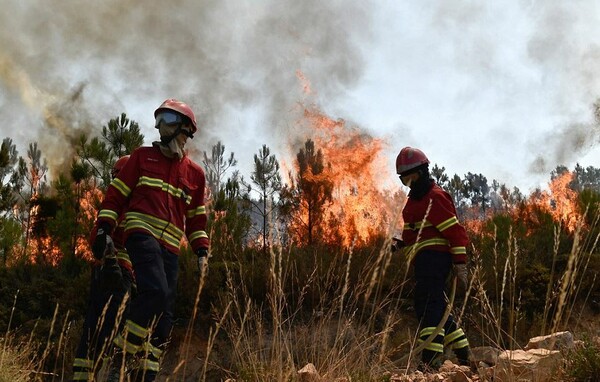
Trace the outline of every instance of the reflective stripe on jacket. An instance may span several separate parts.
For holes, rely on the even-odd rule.
[[[171,252],[179,254],[181,239],[185,233],[194,251],[200,248],[208,248],[209,242],[206,232],[207,217],[204,202],[205,180],[204,171],[186,155],[183,159],[169,158],[163,155],[157,146],[138,148],[132,153],[128,162],[109,186],[98,216],[100,222],[105,221],[114,227],[120,214],[125,211],[125,235],[127,236],[134,232],[141,232],[152,235]]]
[[[449,194],[434,183],[429,191],[420,199],[409,197],[403,211],[404,226],[402,238],[407,246],[404,249],[405,253],[416,253],[425,248],[432,250],[451,252],[454,263],[464,263],[466,259],[466,248],[468,244],[468,239],[466,231],[457,218],[454,204]]]

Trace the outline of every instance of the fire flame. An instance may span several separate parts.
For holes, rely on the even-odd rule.
[[[576,191],[572,190],[569,186],[574,177],[574,173],[568,171],[549,182],[549,191],[543,191],[537,195],[533,195],[530,199],[530,203],[537,206],[551,215],[554,221],[562,224],[569,232],[573,233],[576,229],[578,224],[582,219],[582,215],[578,207],[577,198],[578,196]]]
[[[96,187],[94,187],[85,191],[79,202],[79,220],[85,222],[90,222],[94,221],[97,215],[97,211],[96,206],[98,201],[102,200],[103,194],[101,190]],[[93,260],[93,255],[88,241],[89,233],[83,233],[82,236],[77,237],[75,248],[75,256],[89,261]]]
[[[578,193],[569,187],[575,175],[573,172],[566,172],[551,181],[548,185],[548,190],[537,191],[533,193],[521,204],[507,207],[506,213],[510,215],[513,221],[522,221],[526,222],[528,235],[533,232],[533,228],[543,223],[538,220],[540,211],[548,214],[555,223],[559,224],[563,227],[570,233],[574,233],[579,223],[584,221],[583,216],[578,204]],[[489,210],[484,219],[478,218],[464,220],[464,225],[470,233],[477,235],[481,234],[484,230],[485,221],[493,216]]]
[[[54,238],[46,233],[39,234],[35,235],[31,228],[27,248],[28,260],[34,264],[40,262],[54,266],[58,265],[65,255]],[[94,187],[85,191],[79,199],[78,226],[91,226],[91,222],[95,219],[97,212],[96,206],[103,195],[100,189]],[[73,245],[74,255],[92,262],[93,258],[88,240],[89,236],[89,232],[80,232],[74,239],[75,241]],[[31,211],[31,227],[35,227],[36,222],[39,218],[39,206],[34,206]]]
[[[325,213],[335,222],[324,228],[324,240],[333,244],[341,239],[343,245],[347,247],[366,244],[373,238],[386,232],[391,221],[390,216],[394,213],[387,207],[394,199],[393,195],[382,187],[382,179],[391,179],[389,172],[389,165],[383,155],[384,141],[374,138],[357,128],[351,126],[343,119],[333,120],[315,107],[305,107],[301,123],[307,125],[313,134],[311,138],[315,143],[315,148],[322,151],[325,163],[329,164],[322,174],[311,176],[324,176],[334,185],[332,204],[326,207]],[[401,208],[401,204],[397,201],[396,207]]]

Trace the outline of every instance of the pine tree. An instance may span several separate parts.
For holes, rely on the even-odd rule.
[[[210,159],[205,151],[203,154],[204,158],[202,162],[206,173],[206,180],[210,193],[209,197],[213,199],[217,198],[221,189],[225,174],[229,169],[237,165],[237,161],[234,157],[234,153],[232,151],[227,159],[224,155],[225,147],[219,140],[212,148]]]
[[[282,186],[281,177],[279,173],[279,164],[275,155],[270,155],[270,149],[264,144],[257,154],[254,155],[254,169],[250,177],[252,184],[244,183],[249,189],[258,193],[259,197],[258,201],[254,201],[248,194],[247,198],[259,213],[262,223],[260,230],[262,238],[262,245],[264,252],[267,249],[270,235],[270,226],[271,222],[275,221],[274,213],[277,209],[278,200],[276,198],[276,194],[281,190]]]
[[[0,147],[0,216],[10,213],[11,210],[16,201],[15,194],[16,192],[20,191],[18,187],[22,182],[18,179],[19,175],[15,165],[18,163],[18,153],[15,146],[10,138],[5,138]]]
[[[326,165],[325,159],[320,149],[316,149],[314,142],[309,139],[305,143],[304,148],[301,148],[297,154],[298,173],[296,177],[296,184],[293,190],[293,196],[294,204],[297,209],[294,215],[297,222],[304,228],[303,232],[298,232],[297,240],[303,242],[303,236],[306,236],[306,243],[310,245],[315,243],[323,227],[325,207],[332,201],[333,183],[328,177],[327,172],[329,165]]]
[[[431,174],[433,178],[438,185],[444,189],[448,188],[449,181],[449,177],[448,176],[445,172],[445,167],[440,167],[436,164],[434,164],[434,165],[431,169]]]
[[[93,137],[88,143],[88,136],[84,134],[80,136],[76,146],[78,156],[81,167],[80,169],[88,172],[100,180],[100,186],[103,190],[111,183],[111,169],[115,162],[121,157],[129,154],[138,147],[142,145],[144,141],[144,136],[140,132],[139,126],[137,122],[128,119],[124,112],[121,115],[110,120],[107,125],[102,127],[101,137]]]

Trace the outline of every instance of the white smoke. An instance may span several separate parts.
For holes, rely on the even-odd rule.
[[[124,112],[139,123],[148,143],[158,136],[152,125],[152,112],[165,98],[176,97],[188,102],[198,114],[200,132],[189,146],[196,160],[219,139],[238,157],[242,172],[264,143],[282,160],[296,152],[286,144],[305,141],[309,134],[297,123],[304,105],[317,104],[329,116],[351,121],[391,138],[390,167],[399,148],[407,144],[424,148],[435,161],[453,173],[480,172],[504,182],[547,174],[558,165],[572,166],[583,155],[596,149],[600,134],[591,106],[600,98],[600,47],[598,43],[600,2],[580,1],[576,6],[560,0],[538,1],[513,0],[503,3],[466,0],[436,0],[420,2],[249,0],[177,0],[172,2],[117,0],[70,2],[58,0],[4,0],[0,20],[0,134],[21,143],[20,150],[36,140],[49,161],[69,160],[68,142],[80,132],[98,133],[104,123]],[[306,95],[298,72],[307,80],[313,93]]]
[[[299,70],[318,86],[318,97],[326,98],[335,97],[359,81],[365,62],[359,47],[368,37],[370,14],[362,4],[339,1],[238,1],[182,0],[173,2],[106,0],[91,2],[68,2],[57,0],[5,0],[0,16],[0,113],[4,122],[10,116],[18,115],[22,133],[17,138],[10,126],[2,125],[2,135],[25,143],[38,141],[44,155],[52,155],[58,167],[62,157],[68,157],[70,140],[80,132],[99,133],[103,124],[123,111],[139,122],[148,142],[156,138],[156,131],[151,127],[153,110],[166,98],[174,97],[189,102],[198,116],[200,131],[191,151],[208,151],[217,140],[233,139],[237,147],[227,147],[236,153],[244,145],[253,145],[250,152],[257,152],[262,143],[277,144],[299,133],[294,127],[294,108],[305,96],[296,74]],[[248,121],[242,116],[255,109],[256,121]],[[250,123],[259,123],[255,136],[247,136],[257,128]],[[263,142],[257,136],[272,140]],[[250,138],[246,143],[240,137]]]

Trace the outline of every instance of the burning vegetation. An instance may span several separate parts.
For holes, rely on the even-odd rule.
[[[333,119],[314,106],[306,106],[298,123],[302,131],[310,132],[310,136],[297,153],[289,179],[289,184],[280,184],[269,193],[269,212],[266,203],[256,203],[258,213],[265,215],[262,225],[270,229],[256,230],[255,239],[246,234],[246,243],[276,243],[271,225],[277,224],[280,235],[299,245],[321,243],[348,248],[373,244],[378,239],[390,236],[402,225],[400,214],[406,195],[395,181],[384,153],[386,143],[341,119]],[[50,187],[44,182],[46,171],[37,145],[31,145],[27,160],[22,160],[18,171],[14,171],[15,186],[6,189],[19,196],[9,208],[16,221],[23,227],[24,237],[9,250],[15,258],[26,257],[56,265],[66,252],[78,258],[91,259],[87,239],[104,188],[108,183],[106,176],[112,162],[106,160],[131,151],[116,139],[125,132],[138,138],[126,141],[142,143],[136,122],[130,122],[124,115],[110,122],[103,130],[104,142],[97,139],[87,142],[87,138],[80,139],[71,179],[58,181],[53,192],[56,196],[40,195]],[[484,176],[468,173],[463,181],[456,175],[451,179],[443,173],[444,169],[435,166],[433,172],[437,181],[454,196],[461,219],[474,235],[482,231],[485,222],[498,213],[510,214],[516,223],[520,218],[536,225],[534,210],[542,211],[550,216],[553,222],[573,233],[583,214],[579,207],[578,192],[571,187],[578,174],[566,170],[553,177],[547,190],[538,190],[525,199],[517,190],[511,192],[503,185],[490,188]],[[209,205],[222,205],[213,212],[213,219],[223,225],[232,223],[224,217],[234,208],[244,215],[244,200],[252,200],[252,195],[244,192],[236,175],[224,181],[224,172],[236,162],[231,160],[225,169],[217,167],[221,159],[205,156],[210,188],[214,195],[221,193],[220,200],[209,201]],[[71,226],[79,229],[56,230],[56,218],[73,219]],[[253,174],[257,185],[261,185],[260,175],[264,169],[256,168]],[[12,143],[9,139],[2,144],[7,156]],[[122,147],[110,148],[115,142]],[[216,177],[211,171],[222,171]],[[70,231],[70,238],[61,237]],[[228,235],[236,229],[227,229]],[[220,145],[222,156],[225,147]],[[20,173],[22,181],[16,181]],[[65,205],[58,208],[57,203]]]
[[[331,118],[316,107],[304,107],[299,123],[306,139],[295,155],[287,183],[280,180],[278,160],[265,145],[255,157],[255,166],[249,181],[230,171],[236,166],[232,152],[228,161],[221,143],[210,156],[205,155],[208,186],[212,191],[209,202],[211,247],[210,269],[199,301],[193,293],[199,288],[189,247],[181,251],[182,277],[178,295],[178,314],[185,316],[195,301],[204,320],[210,322],[213,313],[222,314],[223,330],[232,337],[230,343],[251,344],[253,357],[246,359],[240,348],[231,350],[238,367],[255,363],[257,336],[278,330],[277,335],[260,337],[284,339],[300,337],[290,348],[306,349],[319,342],[324,354],[332,354],[331,346],[342,344],[344,349],[334,349],[337,358],[363,361],[351,367],[368,371],[410,346],[397,329],[400,304],[410,293],[403,289],[407,266],[405,259],[392,256],[385,243],[401,225],[401,212],[406,196],[384,155],[385,143],[342,119]],[[568,284],[568,293],[586,290],[589,296],[600,296],[600,289],[581,264],[593,264],[594,245],[583,248],[591,257],[571,261],[567,258],[581,224],[592,236],[599,231],[581,206],[597,206],[599,189],[589,186],[597,171],[592,168],[556,172],[547,188],[526,196],[494,181],[490,187],[482,174],[448,177],[442,168],[432,166],[432,175],[455,199],[460,219],[471,233],[470,257],[478,295],[473,297],[490,304],[488,312],[467,311],[463,317],[485,338],[495,338],[496,344],[515,343],[520,331],[538,330],[532,316],[553,317],[559,306],[574,303],[561,292],[565,268],[582,282]],[[101,138],[80,137],[70,169],[47,185],[41,152],[34,146],[20,162],[10,140],[4,140],[0,157],[3,170],[2,195],[11,195],[11,199],[2,199],[1,247],[7,271],[18,275],[9,279],[27,302],[35,300],[41,292],[34,285],[45,285],[46,300],[27,308],[32,316],[54,320],[52,302],[85,306],[84,296],[76,288],[86,281],[84,269],[91,257],[87,240],[114,161],[137,146],[126,147],[124,142],[142,142],[134,124],[123,116],[110,121]],[[33,276],[29,270],[19,277],[21,259],[34,264],[64,283],[60,288],[49,287],[41,274]],[[376,359],[356,356],[366,343],[382,351]],[[340,340],[330,345],[325,339],[332,334],[321,329],[337,327]],[[307,337],[302,331],[313,332],[311,317],[318,321],[315,339]],[[357,338],[357,344],[347,347],[347,338]],[[387,326],[383,331],[373,324],[379,321]],[[332,366],[331,374],[343,373]],[[223,369],[232,370],[232,365],[220,365]],[[0,319],[10,314],[0,311]],[[261,349],[274,345],[261,343]],[[585,191],[588,203],[582,202]],[[27,320],[19,318],[18,326]],[[7,300],[1,306],[11,306]]]
[[[392,217],[401,207],[401,194],[384,189],[382,179],[389,178],[388,164],[383,154],[384,145],[381,139],[376,139],[354,127],[349,126],[343,119],[333,120],[314,107],[306,107],[304,111],[302,123],[313,133],[311,138],[299,152],[295,162],[296,180],[301,209],[296,211],[296,224],[305,226],[304,231],[297,226],[291,229],[299,235],[296,241],[301,242],[303,233],[307,232],[308,241],[313,241],[313,226],[317,225],[324,242],[347,247],[364,246],[385,233],[392,222]]]

